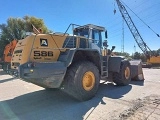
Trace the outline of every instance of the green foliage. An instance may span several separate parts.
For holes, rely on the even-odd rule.
[[[153,55],[158,56],[160,55],[160,49],[156,50],[153,50],[152,53]]]
[[[43,19],[38,19],[34,17],[25,16],[23,19],[25,22],[25,31],[32,32],[32,29],[31,24],[32,24],[37,28],[41,28],[43,31],[43,33],[48,33],[49,31],[45,25],[44,24]]]
[[[144,62],[146,62],[146,57],[143,53],[135,52],[134,54],[130,56],[130,54],[126,52],[122,53],[123,52],[114,52],[115,55],[119,56],[123,56],[127,59],[130,60],[135,59],[140,60],[140,59]]]
[[[141,55],[141,53],[137,52],[135,52],[133,58],[134,59],[140,59]]]
[[[146,56],[142,53],[136,52],[132,55],[132,59],[135,59],[140,60],[141,58],[142,62],[146,62]]]
[[[158,55],[160,55],[160,49],[158,49],[157,52]]]
[[[121,53],[123,52],[114,52],[115,55],[120,56],[124,56],[125,58],[129,58],[130,54],[126,52]]]
[[[47,33],[51,31],[49,30],[48,30],[43,21],[43,19],[41,19],[34,17],[26,16],[23,18],[8,18],[7,23],[8,24],[0,24],[0,33],[1,31],[0,40],[0,57],[2,57],[4,48],[9,42],[15,39],[19,40],[23,38],[25,36],[25,32],[33,32],[31,25],[32,23],[37,29],[41,28],[43,32],[43,33]]]
[[[147,60],[146,56],[142,53],[141,52],[141,57],[140,55],[142,62],[146,62]]]
[[[14,39],[21,39],[22,37],[22,30],[24,30],[24,21],[22,19],[16,18],[10,18],[7,20],[7,24],[1,24],[0,26],[1,32],[2,30],[1,36],[1,40],[9,40],[10,41]]]

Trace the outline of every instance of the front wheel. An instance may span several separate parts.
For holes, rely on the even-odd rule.
[[[114,82],[118,85],[125,86],[123,85],[128,85],[130,83],[131,79],[131,67],[129,61],[125,61],[125,60],[121,62],[120,71],[119,73],[114,73],[113,76],[113,82]]]
[[[64,83],[64,89],[63,91],[75,98],[81,101],[83,101],[91,99],[96,93],[98,89],[99,85],[100,77],[98,68],[92,63],[88,61],[81,61],[83,62],[79,62],[75,63],[69,67],[65,76]]]

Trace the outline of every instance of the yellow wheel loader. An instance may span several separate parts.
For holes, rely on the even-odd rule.
[[[12,40],[10,43],[5,46],[2,59],[0,63],[2,65],[2,69],[8,73],[8,72],[11,68],[11,61],[12,55],[17,43],[17,40]]]
[[[92,98],[96,93],[98,89],[100,81],[101,80],[111,81],[118,85],[127,85],[130,83],[132,75],[131,72],[132,72],[130,62],[120,57],[116,56],[112,56],[111,54],[115,47],[113,46],[111,50],[107,50],[107,41],[102,42],[102,33],[105,33],[105,37],[107,38],[107,32],[104,27],[99,26],[91,24],[89,24],[82,26],[71,24],[73,31],[72,35],[67,34],[66,32],[62,34],[61,33],[45,34],[35,31],[36,34],[32,34],[17,43],[12,59],[11,65],[13,74],[19,76],[23,80],[37,85],[46,88],[57,88],[62,90],[73,97],[81,101],[88,100]],[[134,78],[137,74],[133,76]]]

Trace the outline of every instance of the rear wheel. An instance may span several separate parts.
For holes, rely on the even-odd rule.
[[[81,61],[83,62],[78,62],[74,64],[69,67],[65,76],[64,83],[64,87],[63,91],[75,98],[81,101],[83,101],[91,99],[96,93],[98,89],[100,77],[99,75],[99,71],[96,66],[92,63],[87,61]]]
[[[9,62],[6,67],[6,73],[9,73],[9,71],[11,68],[11,64]]]
[[[120,72],[118,73],[114,73],[113,76],[113,82],[114,82],[118,85],[123,85],[121,86],[126,85],[128,85],[130,83],[131,79],[131,69],[129,61],[122,61],[121,64],[120,68]]]
[[[3,72],[4,71],[6,71],[6,67],[7,67],[5,63],[2,65]]]
[[[7,72],[8,74],[8,72],[11,68],[11,64],[9,63],[4,63],[2,66],[3,71]]]

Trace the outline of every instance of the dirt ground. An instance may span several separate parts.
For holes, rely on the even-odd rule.
[[[88,101],[83,102],[79,102],[70,97],[64,93],[60,91],[48,91],[41,87],[23,81],[6,74],[0,69],[0,120],[65,120],[124,120],[160,120],[160,69],[143,69],[145,80],[143,81],[133,81],[127,86],[117,86],[111,83],[101,83],[98,91],[95,97]]]
[[[160,118],[160,96],[155,95],[152,95],[145,97],[142,99],[138,99],[133,101],[133,105],[131,107],[119,114],[118,118],[115,117],[114,119],[123,120],[159,120]]]

